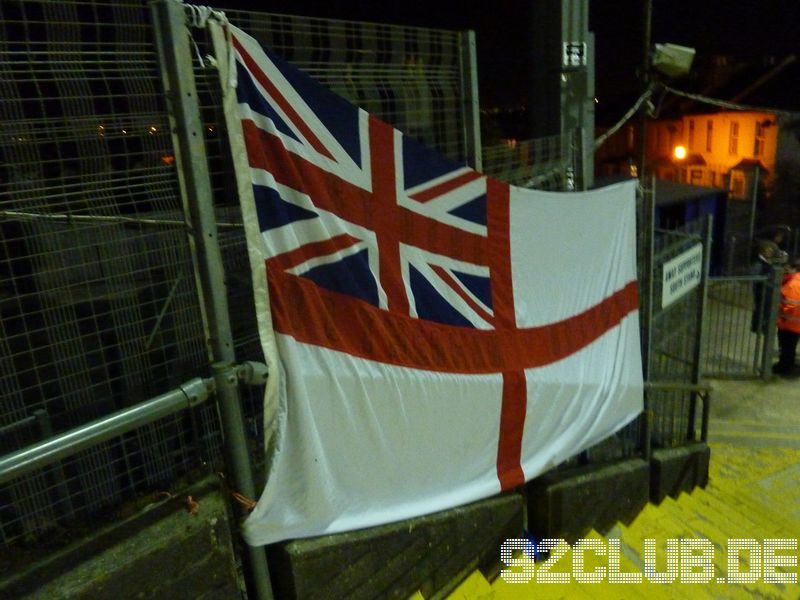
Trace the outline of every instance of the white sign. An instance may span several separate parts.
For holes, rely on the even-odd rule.
[[[663,282],[661,307],[665,308],[696,287],[701,281],[703,265],[702,244],[698,244],[664,264],[663,271]]]
[[[562,65],[564,67],[578,67],[585,66],[587,63],[586,53],[587,55],[587,44],[584,42],[563,42]]]

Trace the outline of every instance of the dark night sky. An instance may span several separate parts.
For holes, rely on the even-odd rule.
[[[481,2],[442,0],[416,1],[343,0],[324,2],[305,0],[273,0],[261,3],[232,0],[221,0],[210,3],[220,8],[252,9],[260,11],[450,29],[474,29],[477,37],[481,106],[510,106],[522,103],[525,97],[525,59],[529,26],[525,10],[532,0]],[[741,57],[769,54],[782,58],[789,53],[800,50],[797,31],[800,26],[800,0],[728,0],[721,2],[698,0],[653,0],[652,42],[669,42],[694,47],[697,51],[697,59],[713,54],[727,53]],[[590,5],[590,29],[596,36],[596,62],[597,94],[601,102],[624,103],[637,88],[636,71],[641,62],[644,0],[591,0]]]

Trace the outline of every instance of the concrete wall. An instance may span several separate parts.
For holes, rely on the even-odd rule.
[[[42,553],[43,559],[24,566],[20,565],[0,582],[0,598],[32,599],[85,599],[89,600],[137,598],[188,599],[240,599],[242,587],[235,564],[229,518],[222,494],[215,478],[210,478],[168,499],[159,499],[134,516],[93,534],[90,538],[55,553]],[[187,502],[187,496],[191,496],[194,503]]]

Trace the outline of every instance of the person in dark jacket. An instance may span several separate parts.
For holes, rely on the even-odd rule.
[[[771,281],[776,267],[776,261],[779,257],[778,247],[769,242],[762,242],[758,247],[756,259],[751,269],[751,275],[761,278],[753,283],[752,287],[753,295],[753,310],[751,320],[751,331],[760,334],[767,334],[769,321]]]

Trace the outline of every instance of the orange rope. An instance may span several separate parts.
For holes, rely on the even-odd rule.
[[[239,505],[249,512],[253,510],[257,503],[253,500],[240,493],[233,490],[228,486],[224,473],[220,472],[216,472],[222,481],[224,488]]]

